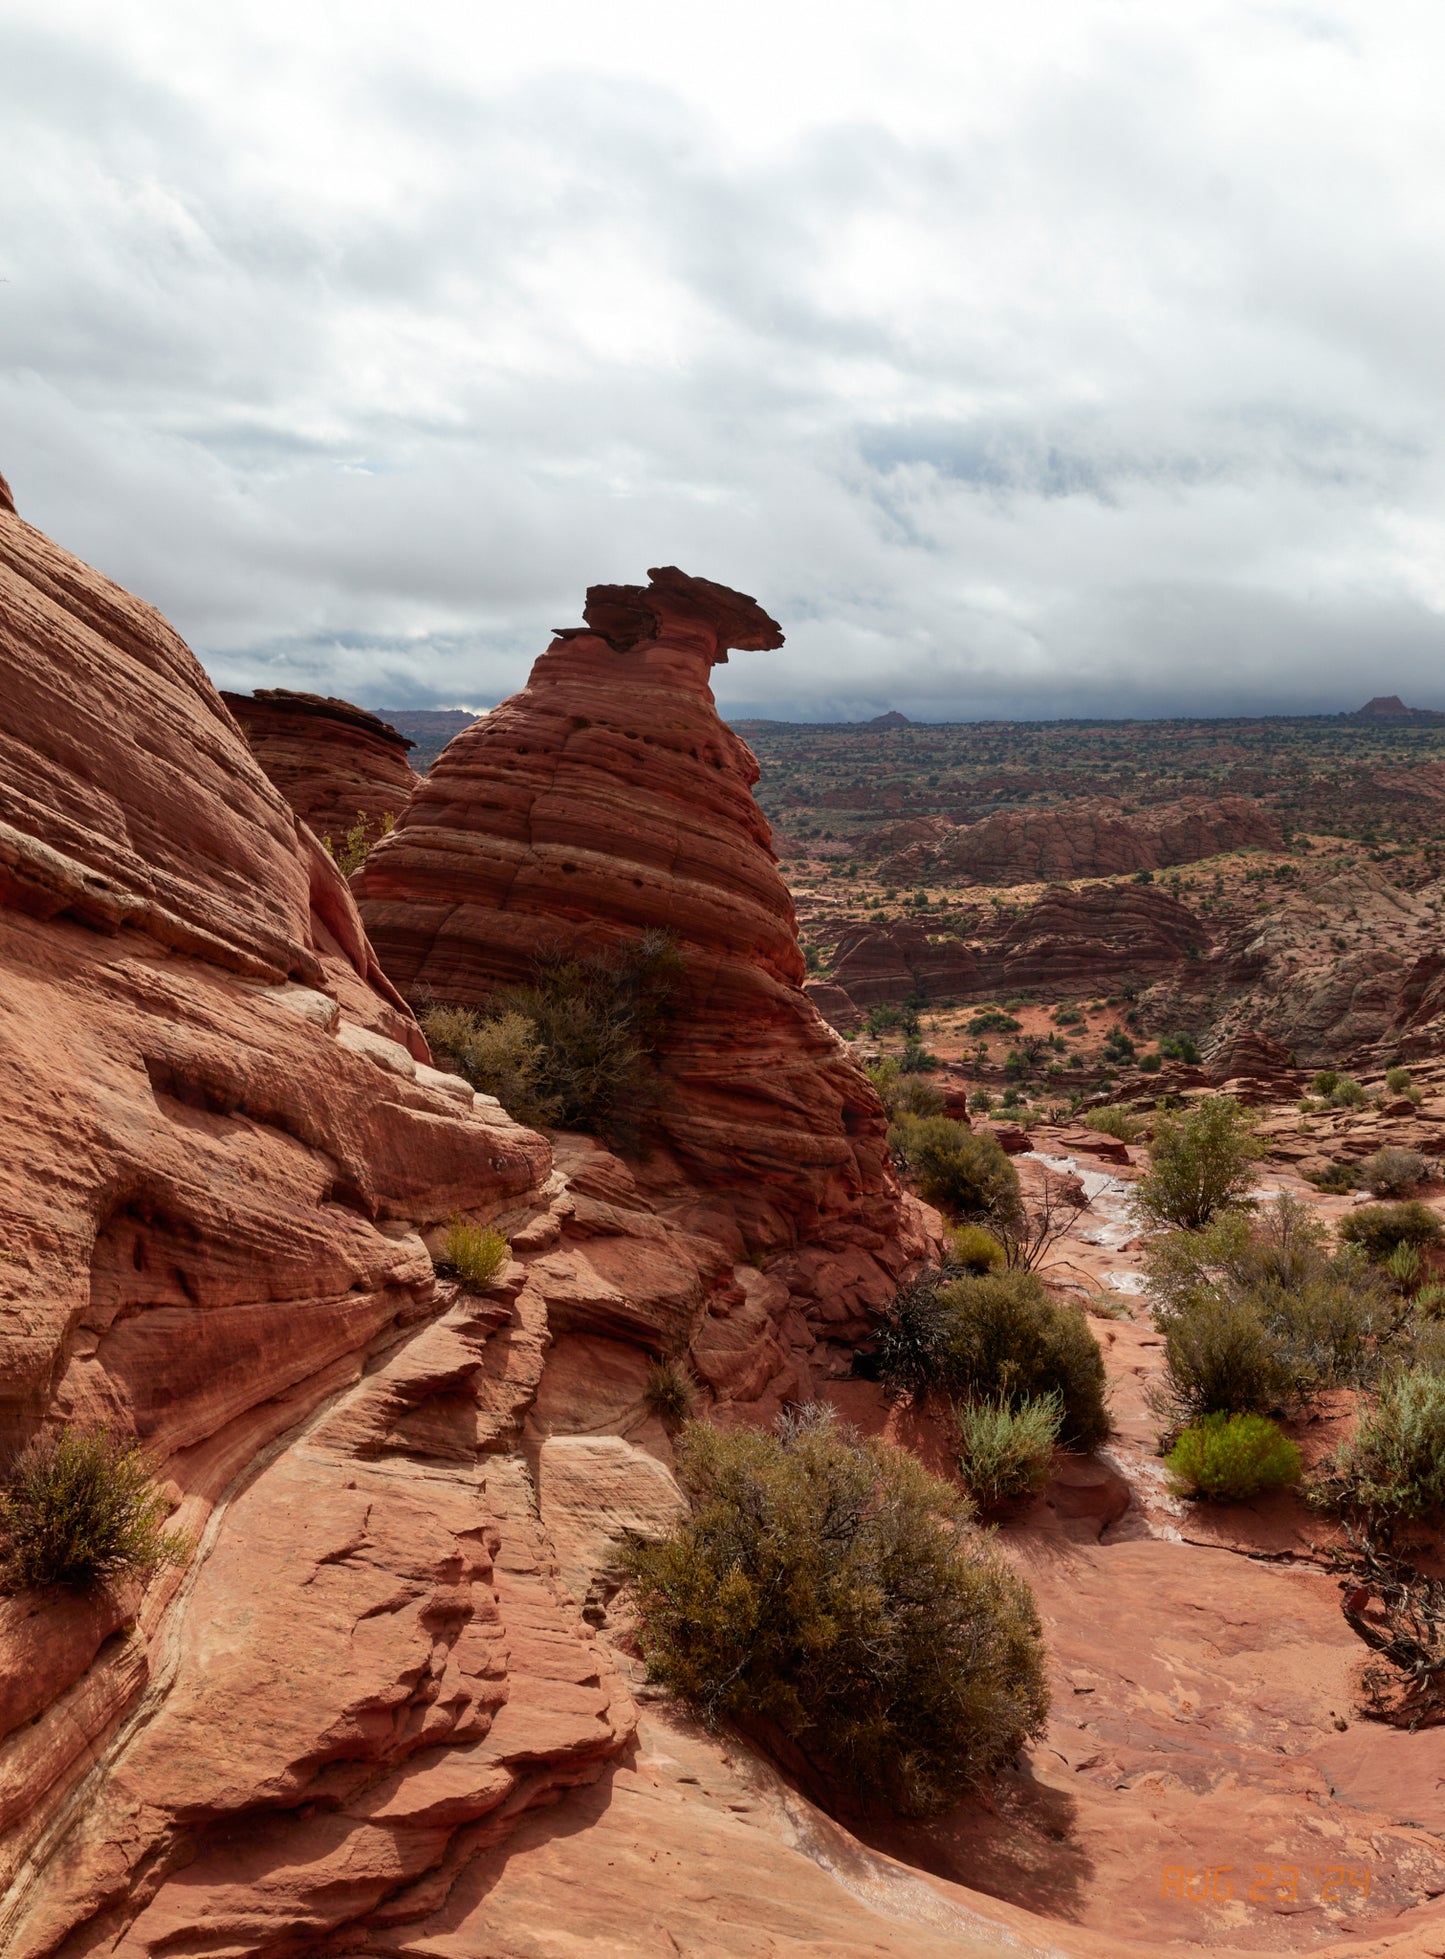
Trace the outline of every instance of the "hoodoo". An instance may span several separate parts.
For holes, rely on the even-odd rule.
[[[365,822],[368,842],[402,811],[420,779],[406,758],[414,744],[379,717],[344,700],[281,689],[259,689],[252,695],[223,693],[222,698],[237,720],[262,768],[293,809],[319,837],[330,837],[338,847],[360,817]]]
[[[528,978],[539,954],[619,943],[659,926],[674,934],[685,971],[662,1062],[666,1085],[657,1122],[687,1177],[751,1193],[756,1224],[773,1243],[859,1226],[874,1249],[898,1231],[899,1199],[887,1159],[882,1105],[807,997],[791,899],[777,867],[768,826],[750,793],[760,771],[750,749],[719,718],[709,684],[710,669],[732,650],[768,650],[783,643],[780,628],[751,598],[670,567],[650,572],[648,586],[590,587],[582,627],[562,630],[534,666],[526,688],[456,738],[423,782],[393,834],[374,850],[358,883],[363,915],[388,972],[411,999],[482,1006],[499,986]]]

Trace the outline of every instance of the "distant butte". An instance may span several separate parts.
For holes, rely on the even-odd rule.
[[[913,726],[909,718],[897,711],[891,710],[874,717],[860,725],[867,730],[883,730]]]
[[[1374,697],[1350,717],[1356,721],[1438,723],[1445,722],[1445,713],[1433,710],[1407,707],[1398,695]]]

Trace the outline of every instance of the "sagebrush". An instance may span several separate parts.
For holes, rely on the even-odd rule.
[[[959,1474],[971,1496],[984,1508],[1041,1489],[1047,1480],[1063,1419],[1063,1405],[1057,1394],[1026,1399],[1014,1407],[1002,1398],[968,1404],[955,1408],[955,1424],[959,1446]]]
[[[156,1466],[137,1441],[99,1429],[66,1428],[36,1436],[10,1464],[0,1496],[0,1575],[9,1590],[60,1585],[81,1590],[106,1580],[148,1576],[164,1563],[183,1563],[191,1548],[183,1536],[164,1530],[170,1507],[155,1483]]]
[[[648,1672],[711,1720],[727,1717],[780,1730],[825,1774],[845,1779],[859,1795],[910,1814],[937,1810],[985,1780],[1042,1729],[1048,1706],[1039,1619],[1028,1587],[967,1530],[967,1500],[905,1452],[841,1429],[828,1411],[805,1410],[768,1432],[688,1424],[678,1440],[678,1472],[694,1508],[660,1543],[630,1543],[625,1554]]]

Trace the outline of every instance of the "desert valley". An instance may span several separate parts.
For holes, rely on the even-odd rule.
[[[418,1959],[616,1955],[1338,1955],[1422,1959],[1445,1948],[1445,947],[1445,720],[1380,700],[1358,714],[1288,721],[820,726],[723,721],[709,685],[715,662],[764,658],[784,637],[762,602],[672,567],[587,591],[584,607],[489,714],[408,718],[296,691],[219,694],[166,619],[27,524],[0,483],[0,1067],[8,1144],[0,1190],[5,1585],[0,1595],[0,1949],[11,1959],[349,1954]]]

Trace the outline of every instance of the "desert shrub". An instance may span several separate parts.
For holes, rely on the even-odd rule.
[[[1325,1068],[1316,1072],[1312,1079],[1311,1086],[1315,1095],[1327,1098],[1333,1093],[1340,1080],[1339,1072],[1333,1069]]]
[[[1182,1431],[1165,1462],[1176,1489],[1182,1493],[1197,1493],[1216,1501],[1242,1500],[1267,1490],[1292,1485],[1300,1480],[1302,1469],[1300,1451],[1272,1421],[1251,1413],[1229,1415],[1221,1412],[1209,1415]]]
[[[1329,1101],[1332,1106],[1357,1108],[1364,1107],[1369,1099],[1367,1092],[1359,1082],[1348,1076],[1342,1075],[1337,1080],[1334,1087],[1329,1094]]]
[[[606,952],[539,957],[531,984],[500,989],[482,1013],[435,1004],[421,1014],[423,1030],[436,1050],[451,1057],[475,1088],[495,1095],[518,1120],[544,1126],[561,1124],[626,1138],[658,1097],[657,1061],[682,963],[674,941],[664,932],[647,932],[628,944]]]
[[[453,1007],[433,1007],[420,1014],[421,1027],[434,1051],[451,1057],[473,1089],[497,1097],[509,1114],[531,1126],[548,1127],[560,1118],[560,1100],[543,1092],[539,1084],[545,1067],[542,1043],[534,1022],[517,1011],[484,1018],[469,1010]]]
[[[1445,1373],[1417,1364],[1387,1376],[1372,1407],[1361,1416],[1354,1433],[1321,1468],[1311,1486],[1311,1496],[1324,1507],[1362,1519],[1370,1532],[1388,1537],[1400,1525],[1435,1513],[1445,1501]]]
[[[10,1590],[59,1584],[81,1590],[109,1578],[146,1577],[163,1563],[182,1563],[191,1548],[183,1537],[163,1529],[170,1507],[154,1482],[155,1466],[137,1442],[113,1435],[103,1428],[89,1431],[70,1428],[42,1434],[27,1445],[11,1463],[0,1496],[0,1578]]]
[[[357,810],[355,823],[348,829],[340,846],[335,845],[329,833],[322,838],[323,845],[343,876],[348,878],[364,864],[374,844],[395,829],[396,813],[388,811],[378,818],[370,820],[363,811]]]
[[[1012,1015],[998,1009],[989,1008],[975,1013],[969,1021],[967,1030],[972,1036],[994,1032],[1004,1034],[1018,1033],[1022,1024]]]
[[[1086,1127],[1131,1145],[1137,1141],[1146,1125],[1144,1119],[1122,1108],[1116,1107],[1105,1107],[1085,1113],[1083,1120]]]
[[[1186,1032],[1175,1032],[1160,1038],[1158,1046],[1160,1054],[1166,1058],[1173,1059],[1196,1066],[1201,1060],[1200,1050],[1193,1036]]]
[[[898,1392],[921,1396],[937,1385],[942,1377],[947,1338],[948,1315],[939,1297],[944,1275],[932,1268],[898,1289],[878,1334],[875,1352],[864,1370]]]
[[[1400,1197],[1424,1181],[1429,1173],[1429,1167],[1419,1150],[1399,1150],[1392,1145],[1376,1151],[1374,1156],[1368,1156],[1356,1172],[1362,1187],[1377,1197]]]
[[[1428,1320],[1445,1320],[1445,1285],[1433,1283],[1421,1287],[1414,1293],[1411,1304],[1417,1318]]]
[[[917,1072],[907,1072],[894,1057],[885,1057],[867,1065],[865,1069],[876,1090],[890,1119],[900,1115],[935,1116],[942,1114],[945,1102],[944,1092]]]
[[[663,1358],[650,1367],[644,1383],[643,1400],[650,1412],[667,1421],[681,1422],[692,1416],[698,1399],[697,1383],[685,1364],[674,1358]]]
[[[976,1135],[959,1123],[940,1117],[914,1117],[903,1115],[889,1127],[889,1143],[913,1177],[921,1195],[952,1218],[985,1220],[1012,1214],[1019,1205],[1019,1178],[1003,1149],[992,1136]]]
[[[1002,1267],[1006,1261],[1005,1249],[996,1237],[984,1227],[976,1225],[960,1225],[948,1230],[945,1242],[945,1262],[951,1270],[977,1274],[992,1271]]]
[[[511,1247],[504,1235],[492,1227],[469,1224],[459,1218],[449,1224],[444,1243],[443,1263],[467,1289],[480,1290],[492,1285],[508,1261]]]
[[[942,1286],[936,1298],[943,1315],[937,1385],[969,1402],[1001,1398],[1012,1408],[1034,1399],[1056,1395],[1061,1407],[1060,1438],[1066,1445],[1088,1451],[1106,1440],[1110,1427],[1105,1398],[1105,1375],[1099,1347],[1080,1308],[1052,1297],[1033,1273],[1016,1270],[954,1280]]]
[[[1351,1164],[1339,1161],[1331,1161],[1323,1170],[1302,1172],[1307,1180],[1317,1188],[1331,1194],[1341,1194],[1357,1188],[1355,1167]]]
[[[1301,1201],[1284,1194],[1258,1216],[1238,1210],[1222,1212],[1201,1232],[1176,1231],[1155,1241],[1148,1254],[1149,1291],[1158,1325],[1165,1335],[1166,1385],[1156,1397],[1156,1411],[1175,1423],[1190,1423],[1214,1413],[1255,1413],[1304,1406],[1326,1387],[1364,1382],[1376,1371],[1395,1322],[1388,1289],[1355,1251],[1331,1254],[1323,1225]]]
[[[1424,1202],[1410,1201],[1364,1205],[1346,1215],[1340,1222],[1339,1235],[1345,1243],[1357,1246],[1372,1263],[1383,1264],[1400,1245],[1409,1245],[1421,1248],[1437,1244],[1442,1236],[1441,1222]]]
[[[942,1066],[939,1057],[927,1049],[920,1038],[911,1037],[906,1040],[899,1059],[900,1068],[905,1075],[921,1075],[935,1070]]]
[[[625,1557],[638,1612],[638,1638],[651,1674],[712,1721],[722,1717],[774,1724],[819,1765],[906,1813],[938,1809],[984,1780],[1042,1728],[1048,1705],[1038,1616],[1027,1586],[966,1529],[966,1501],[907,1453],[876,1441],[861,1442],[823,1411],[809,1410],[780,1423],[774,1433],[688,1424],[680,1437],[677,1468],[694,1508],[661,1542],[629,1544]]]
[[[1133,1058],[1137,1052],[1136,1044],[1130,1035],[1118,1027],[1112,1027],[1105,1036],[1105,1051],[1109,1059],[1119,1061]]]
[[[1406,1243],[1400,1243],[1383,1262],[1380,1268],[1402,1294],[1410,1295],[1415,1291],[1422,1268],[1420,1252],[1416,1246]]]
[[[1064,1411],[1057,1394],[1026,1400],[1014,1407],[1001,1399],[965,1405],[955,1409],[960,1475],[971,1496],[984,1508],[1041,1489],[1047,1480]]]
[[[970,1110],[979,1113],[986,1113],[992,1110],[994,1105],[992,1096],[986,1088],[979,1087],[969,1096],[968,1105]]]
[[[1055,1009],[1052,1017],[1056,1025],[1061,1028],[1082,1025],[1085,1017],[1075,1006],[1060,1006]]]
[[[1402,1066],[1392,1066],[1385,1071],[1384,1086],[1392,1096],[1404,1096],[1412,1085],[1412,1077],[1409,1069]]]
[[[1221,1210],[1244,1200],[1254,1181],[1252,1163],[1262,1152],[1250,1114],[1229,1096],[1211,1096],[1199,1102],[1184,1115],[1160,1114],[1156,1120],[1150,1171],[1134,1185],[1132,1200],[1137,1214],[1147,1225],[1201,1229]]]
[[[1151,1073],[1160,1072],[1162,1065],[1161,1056],[1157,1053],[1147,1053],[1140,1057],[1138,1065],[1143,1072]]]

